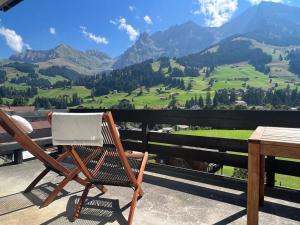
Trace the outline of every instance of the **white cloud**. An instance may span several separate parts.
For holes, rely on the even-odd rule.
[[[121,30],[125,31],[128,35],[130,40],[133,41],[135,41],[139,35],[139,31],[135,29],[132,25],[128,24],[125,18],[120,17],[120,18],[115,20],[111,20],[110,23],[117,25],[118,25],[118,29]],[[113,21],[113,23],[111,22]]]
[[[193,14],[198,15],[200,14],[205,16],[206,24],[207,26],[214,27],[218,27],[222,25],[228,21],[237,9],[238,4],[238,0],[198,0],[199,7],[196,11],[192,11]]]
[[[264,2],[268,2],[283,3],[287,1],[284,0],[247,0],[253,5],[259,4],[264,1]]]
[[[26,43],[25,42],[24,46],[27,50],[31,50],[32,49],[30,45]]]
[[[132,11],[136,10],[136,7],[131,5],[128,7],[130,11]]]
[[[13,50],[17,52],[22,52],[23,49],[25,45],[21,36],[17,34],[14,30],[6,28],[2,26],[0,28],[0,35],[2,35],[6,41],[6,44]]]
[[[144,20],[146,24],[152,25],[153,24],[152,20],[150,16],[146,15],[145,17],[144,15]]]
[[[84,36],[98,44],[107,44],[109,43],[107,39],[105,38],[107,37],[99,36],[98,36],[90,32],[88,32],[86,27],[84,26],[80,26],[81,31]]]
[[[56,33],[56,29],[54,27],[50,27],[49,29],[49,33],[53,35],[57,34]]]
[[[109,20],[109,24],[110,23],[114,25],[115,25],[119,24],[117,22],[113,20]]]

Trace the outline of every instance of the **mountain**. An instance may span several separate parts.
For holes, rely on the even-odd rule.
[[[110,58],[107,54],[100,52],[96,50],[89,50],[84,52],[73,48],[65,44],[61,44],[54,48],[49,50],[26,50],[25,52],[10,56],[9,60],[13,61],[29,63],[33,63],[39,65],[39,67],[43,69],[48,68],[54,66],[65,67],[72,70],[76,71],[81,74],[88,75],[92,75],[99,72],[103,71],[110,70],[114,60]]]
[[[283,46],[300,44],[300,8],[286,5],[278,3],[266,2],[262,2],[261,4],[252,7],[247,10],[243,13],[224,25],[220,28],[220,32],[224,38],[225,37],[230,36],[234,34],[243,34],[258,41],[263,42],[270,44]]]
[[[95,57],[99,59],[100,60],[111,60],[111,57],[105,53],[98,51],[99,50],[89,49],[91,50],[86,50],[85,52],[87,55]]]
[[[150,37],[148,33],[142,33],[136,43],[124,52],[118,59],[113,66],[115,68],[121,68],[134,64],[145,61],[146,60],[160,57],[164,54],[164,50],[161,48],[157,47],[154,43],[154,42]]]
[[[182,24],[171,27],[165,31],[161,32],[161,31],[154,33],[151,37],[156,46],[164,50],[164,56],[178,57],[186,55],[193,53],[198,52],[210,45],[214,42],[218,40],[217,34],[217,30],[214,28],[202,27],[191,21]]]
[[[142,62],[149,59],[155,59],[163,56],[172,57],[178,57],[193,53],[199,52],[200,51],[219,40],[217,29],[213,28],[202,27],[191,21],[182,24],[173,26],[168,29],[164,31],[159,31],[151,35],[147,33],[143,33],[133,46],[126,50],[117,60],[113,67],[116,68],[120,68],[134,64]]]
[[[147,41],[141,46],[139,40],[123,54],[122,54],[114,65],[114,68],[118,68],[141,62],[154,56],[153,58],[157,58],[162,56],[173,57],[180,57],[199,52],[212,45],[228,37],[239,34],[252,39],[269,44],[283,46],[300,44],[300,8],[277,3],[267,2],[262,2],[261,4],[251,7],[241,14],[219,28],[202,27],[190,21],[183,24],[174,26],[164,31],[159,31],[151,35],[147,35]],[[163,53],[158,55],[155,51],[158,47]],[[138,55],[143,53],[147,51],[147,55]],[[129,61],[127,56],[131,56]],[[152,48],[153,52],[151,53]]]

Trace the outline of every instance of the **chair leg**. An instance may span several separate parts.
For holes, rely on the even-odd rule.
[[[41,208],[48,206],[56,197],[59,193],[66,185],[69,182],[75,177],[73,176],[78,176],[75,174],[71,174],[73,175],[70,175],[64,178],[64,180],[59,183],[54,190],[53,190],[42,204],[40,207]]]
[[[37,184],[50,170],[47,168],[43,170],[32,182],[24,191],[26,193],[30,192]]]
[[[92,184],[88,183],[86,186],[80,199],[74,210],[73,215],[70,221],[73,222],[80,216],[80,213],[82,209],[84,203],[87,197],[89,191],[92,186]]]
[[[129,211],[128,221],[127,225],[131,225],[133,221],[134,212],[136,207],[137,200],[139,196],[140,190],[141,190],[139,186],[134,192],[133,197],[131,202],[130,213]]]

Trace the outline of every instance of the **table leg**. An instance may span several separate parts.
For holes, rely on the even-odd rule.
[[[247,225],[258,225],[258,221],[259,201],[259,195],[260,173],[260,145],[255,143],[249,143],[248,148],[248,180],[247,201]]]
[[[264,198],[265,184],[264,180],[265,178],[265,157],[264,155],[260,155],[260,181],[259,186],[260,184],[259,189],[259,206],[263,206],[264,202]]]

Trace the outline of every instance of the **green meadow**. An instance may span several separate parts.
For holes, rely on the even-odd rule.
[[[191,99],[192,97],[201,95],[205,99],[207,92],[211,93],[212,99],[215,91],[221,89],[246,89],[247,86],[258,87],[262,88],[266,90],[272,87],[284,88],[289,84],[291,88],[295,88],[299,83],[299,78],[288,71],[287,63],[274,60],[271,67],[271,74],[267,75],[258,71],[252,66],[246,63],[227,65],[216,67],[213,73],[206,77],[203,69],[199,71],[199,76],[195,77],[183,77],[186,88],[190,84],[191,90],[184,90],[176,88],[170,88],[163,85],[158,85],[148,89],[142,87],[143,92],[140,94],[140,88],[134,90],[131,94],[119,92],[112,92],[104,96],[95,97],[91,98],[91,90],[81,86],[72,86],[72,88],[68,88],[38,89],[38,96],[49,97],[56,97],[66,95],[70,96],[76,92],[83,100],[84,107],[104,107],[108,108],[119,103],[120,100],[126,99],[136,106],[135,108],[140,109],[146,107],[150,107],[156,109],[167,108],[172,96],[175,96],[178,106],[184,106],[186,101]],[[13,87],[19,90],[23,90],[30,87],[24,84],[14,84],[9,81],[17,76],[26,76],[26,74],[11,68],[6,68],[8,80],[3,85],[9,87]],[[37,73],[40,78],[48,79],[53,84],[58,81],[66,80],[61,76],[50,77]],[[174,60],[170,60],[170,64],[172,68],[177,68],[184,71],[184,66],[179,64]],[[160,60],[152,62],[152,70],[157,72],[160,68]],[[167,68],[161,68],[165,76],[169,76]],[[274,52],[274,58],[277,57],[279,50]],[[31,104],[34,100],[34,96],[30,101]],[[265,50],[270,52],[270,49]]]

